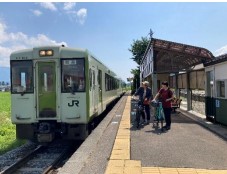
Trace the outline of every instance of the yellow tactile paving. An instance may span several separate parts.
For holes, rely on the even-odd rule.
[[[227,174],[227,171],[225,170],[210,170],[202,169],[186,168],[170,168],[154,167],[142,167],[142,174]]]
[[[110,160],[108,164],[108,169],[107,167],[106,173],[111,174],[141,174],[141,163],[140,161],[128,160]]]
[[[184,168],[176,168],[154,167],[142,167],[141,165],[141,161],[131,160],[130,159],[130,113],[131,99],[130,95],[127,99],[125,108],[123,112],[122,117],[117,134],[115,141],[109,161],[106,169],[105,174],[227,174],[227,170],[208,170],[204,169]]]

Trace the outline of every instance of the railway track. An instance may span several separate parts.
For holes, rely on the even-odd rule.
[[[80,144],[73,145],[69,143],[63,143],[65,144],[59,143],[55,144],[54,142],[54,144],[47,146],[39,146],[31,152],[16,162],[14,164],[10,165],[2,171],[1,170],[0,174],[49,174],[56,173],[55,169],[56,166],[67,158],[70,157],[73,152],[78,148]]]
[[[0,159],[0,174],[54,174],[58,173],[58,168],[62,167],[62,166],[67,160],[77,149],[81,145],[83,141],[66,142],[62,143],[62,142],[57,140],[58,143],[52,143],[52,145],[47,146],[43,146],[32,143],[30,146],[29,144],[24,147],[23,150],[17,150],[10,152],[9,151],[10,155],[3,155]],[[93,125],[93,129],[91,130],[95,129],[112,108],[111,105],[106,111],[101,114],[99,118],[96,119]]]

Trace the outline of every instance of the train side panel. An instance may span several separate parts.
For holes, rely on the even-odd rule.
[[[74,79],[70,79],[74,82],[71,84],[72,82],[65,82],[68,83],[65,87],[62,83],[62,87],[63,86],[60,92],[61,94],[60,108],[61,112],[61,121],[65,123],[76,124],[74,123],[83,124],[87,124],[88,120],[87,96],[86,92],[87,90],[87,71],[86,73],[87,65],[87,55],[85,51],[83,51],[79,52],[73,49],[67,48],[66,48],[61,51],[60,57],[62,58],[61,63],[61,75],[62,81],[66,81],[68,80],[66,76],[72,75]],[[74,85],[68,89],[67,85],[68,86],[70,86]],[[73,66],[77,66],[78,65],[78,67],[73,68]],[[74,91],[74,87],[78,89]],[[68,69],[71,68],[71,70],[65,70]],[[75,65],[72,64],[75,63]]]
[[[60,95],[61,93],[60,102],[60,106],[59,106],[61,114],[61,124],[66,125],[64,134],[62,137],[65,139],[84,139],[88,136],[89,130],[88,121],[89,123],[88,99],[87,88],[87,70],[86,72],[87,66],[87,55],[86,51],[80,51],[73,49],[69,48],[65,48],[60,51],[61,63],[61,70],[60,74],[62,81]],[[66,82],[68,84],[62,84]]]
[[[14,109],[12,109],[11,113],[12,123],[15,124],[21,124],[35,122],[35,115],[36,111],[35,109],[35,105],[34,100],[35,102],[34,96],[33,94],[29,94],[21,96],[21,94],[14,94],[16,95],[11,95],[11,101],[13,101],[11,105],[12,108],[16,108]]]

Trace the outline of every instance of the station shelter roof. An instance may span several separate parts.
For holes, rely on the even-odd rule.
[[[204,48],[174,42],[153,38],[152,38],[150,42],[148,47],[153,46],[153,54],[154,72],[159,73],[174,73],[182,71],[190,70],[191,69],[195,66],[202,63],[208,62],[213,60],[214,58],[213,54],[208,50]],[[147,50],[145,54],[146,56],[148,49]]]

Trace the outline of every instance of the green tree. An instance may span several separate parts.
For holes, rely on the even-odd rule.
[[[131,59],[137,63],[139,65],[140,65],[150,40],[145,37],[142,37],[141,40],[133,40],[133,44],[131,44],[131,48],[128,49],[132,54],[133,57]],[[132,69],[131,72],[133,75],[134,76],[133,79],[132,93],[134,93],[136,89],[140,86],[140,70],[138,65],[137,69]]]
[[[131,88],[133,94],[136,90],[137,89],[139,88],[140,84],[140,71],[138,66],[138,69],[131,69],[131,74],[133,74],[133,78],[132,89]]]
[[[143,57],[145,53],[145,52],[150,40],[145,37],[142,37],[141,40],[133,40],[133,44],[131,44],[131,48],[128,50],[132,53],[133,57],[130,59],[132,59],[139,65],[140,65]]]

